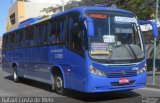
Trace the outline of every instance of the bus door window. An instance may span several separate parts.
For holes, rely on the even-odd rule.
[[[83,54],[83,49],[84,51],[83,44],[83,37],[84,39],[83,32],[79,29],[79,25],[80,24],[76,23],[74,24],[74,28],[70,36],[71,43],[70,44],[71,49],[80,54]]]
[[[77,12],[73,13],[75,14],[74,16],[71,14],[67,16],[69,16],[69,20],[68,25],[69,26],[68,29],[69,33],[68,31],[67,41],[69,42],[68,45],[70,49],[79,54],[82,55],[83,53],[84,48],[83,47],[83,41],[84,41],[83,39],[84,37],[82,29],[80,24],[81,24],[79,21],[79,13],[75,13]]]

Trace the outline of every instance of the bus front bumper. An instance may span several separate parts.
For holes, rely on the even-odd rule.
[[[100,92],[118,91],[126,90],[130,90],[134,89],[143,88],[146,86],[146,82],[147,74],[145,71],[145,73],[137,75],[138,76],[130,77],[126,77],[124,78],[128,78],[130,82],[130,83],[122,85],[119,84],[119,82],[120,78],[113,78],[101,77],[93,75],[91,75],[90,73],[89,78],[86,85],[86,89],[85,91],[89,93]]]

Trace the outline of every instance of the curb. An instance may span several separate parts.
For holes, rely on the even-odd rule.
[[[147,83],[147,85],[146,86],[150,88],[160,89],[160,86],[159,85],[155,85]]]
[[[152,76],[153,75],[152,72],[148,72],[147,75],[148,76]],[[160,72],[156,72],[155,76],[156,74],[156,76],[160,76]]]

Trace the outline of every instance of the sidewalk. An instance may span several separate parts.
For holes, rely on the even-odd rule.
[[[152,78],[153,80],[152,72],[148,72],[147,75],[148,73],[147,78],[147,87],[154,88],[156,88],[160,89],[160,72],[156,72],[155,85],[152,84]]]

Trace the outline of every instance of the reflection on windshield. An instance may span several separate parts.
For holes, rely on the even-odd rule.
[[[90,15],[93,13],[91,12],[90,11],[87,15],[93,19],[94,29],[94,35],[93,37],[89,37],[89,46],[91,58],[99,60],[112,61],[126,61],[130,63],[131,62],[136,62],[143,59],[144,57],[144,55],[143,46],[139,29],[137,26],[137,21],[134,16],[130,15],[131,14],[117,13],[105,13],[104,10],[102,14],[100,16],[100,12],[96,12],[96,14],[94,11],[94,15]]]

